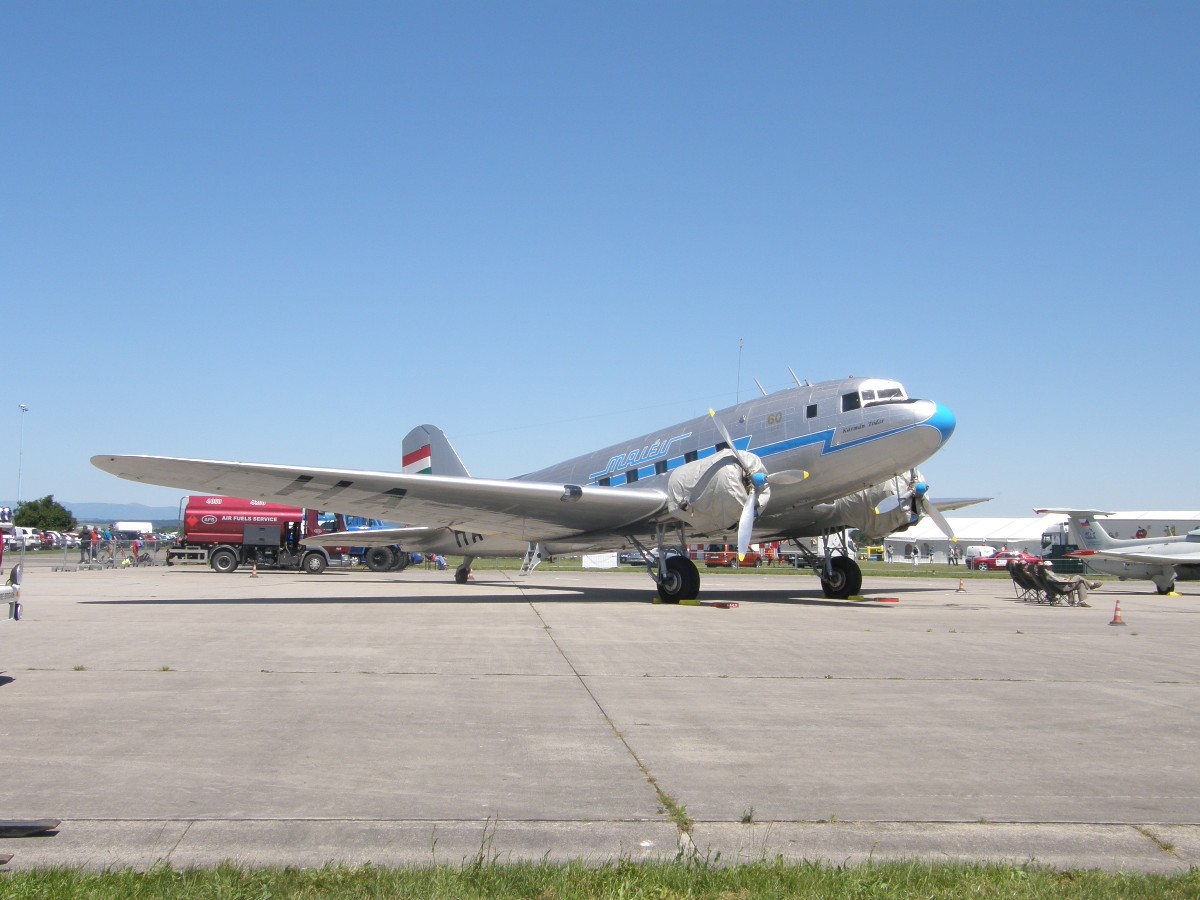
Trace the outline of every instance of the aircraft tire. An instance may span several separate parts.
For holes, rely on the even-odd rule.
[[[1173,581],[1169,586],[1164,589],[1156,584],[1156,592],[1161,595],[1167,595],[1171,593],[1175,590],[1175,584]]]
[[[664,603],[674,604],[686,599],[695,599],[699,592],[700,580],[699,572],[690,558],[679,556],[671,556],[666,559],[666,574],[658,581],[657,590]]]
[[[862,575],[861,570],[855,561],[845,556],[833,556],[830,560],[831,571],[828,575],[822,574],[821,583],[825,597],[833,599],[846,599],[851,596],[858,594],[862,585]]]
[[[673,557],[673,559],[678,559],[681,571],[684,576],[685,582],[685,588],[683,599],[692,600],[697,598],[700,588],[700,574],[694,562],[689,557]]]
[[[364,555],[364,561],[368,569],[373,572],[384,572],[394,567],[396,561],[390,547],[369,547]]]
[[[468,582],[469,570],[464,568],[459,568],[455,570],[455,580],[457,584],[465,584]]]

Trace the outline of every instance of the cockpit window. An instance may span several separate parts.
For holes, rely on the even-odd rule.
[[[863,406],[906,402],[908,398],[903,386],[897,382],[875,379],[860,384],[860,394]]]
[[[857,384],[857,391],[841,394],[841,411],[847,412],[870,406],[908,402],[908,396],[904,388],[899,382],[881,379],[865,379]]]

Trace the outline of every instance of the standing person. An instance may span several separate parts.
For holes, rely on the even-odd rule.
[[[92,531],[86,525],[81,527],[79,534],[80,558],[78,563],[83,564],[88,562],[91,550]]]
[[[93,528],[91,529],[90,546],[90,558],[92,562],[96,562],[98,558],[98,554],[100,539],[100,533],[97,529]]]

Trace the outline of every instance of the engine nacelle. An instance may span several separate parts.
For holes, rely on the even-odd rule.
[[[746,474],[732,450],[726,449],[709,458],[693,461],[673,470],[667,485],[668,502],[667,510],[670,515],[688,523],[696,533],[713,534],[738,530],[738,523],[750,491],[746,481]],[[740,457],[753,474],[767,475],[767,470],[758,457],[742,450]],[[759,490],[758,501],[760,507],[765,506],[769,495],[769,486],[765,485]]]
[[[915,472],[906,477],[901,476],[849,495],[827,504],[822,504],[815,509],[834,527],[843,527],[860,530],[870,539],[881,538],[906,528],[916,520],[914,509],[914,498],[918,493],[918,485],[924,486],[919,474]]]

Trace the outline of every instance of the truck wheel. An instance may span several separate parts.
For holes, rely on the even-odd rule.
[[[397,571],[402,571],[410,564],[410,555],[406,552],[402,550],[398,550],[393,553],[393,559],[392,570]]]
[[[384,572],[394,567],[395,563],[394,553],[387,547],[373,547],[368,548],[364,556],[364,562],[369,570],[375,572]]]
[[[210,566],[216,571],[220,573],[231,573],[237,569],[238,565],[238,560],[235,554],[231,551],[227,549],[220,549],[213,553],[210,559]]]
[[[319,575],[326,569],[326,560],[322,554],[313,552],[306,555],[303,560],[303,570],[309,574]]]

